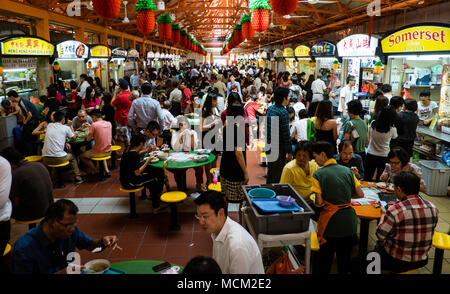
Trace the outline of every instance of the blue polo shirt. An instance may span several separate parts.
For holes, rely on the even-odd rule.
[[[12,255],[12,272],[20,274],[52,274],[66,268],[68,263],[67,256],[70,252],[76,252],[75,247],[80,250],[87,249],[94,241],[94,240],[75,228],[72,234],[68,239],[62,240],[58,239],[52,245],[43,232],[41,225],[31,229],[16,241]]]

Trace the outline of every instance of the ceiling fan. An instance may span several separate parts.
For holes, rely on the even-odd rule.
[[[123,1],[123,3],[125,7],[125,17],[122,22],[125,23],[130,23],[130,21],[127,16],[127,7],[128,1]]]
[[[308,3],[313,5],[315,4],[319,4],[336,3],[340,1],[335,1],[319,0],[301,0],[303,1],[299,1],[299,3]]]
[[[284,15],[283,18],[287,19],[298,18],[310,18],[310,16],[297,16],[293,15],[295,16],[288,15]]]

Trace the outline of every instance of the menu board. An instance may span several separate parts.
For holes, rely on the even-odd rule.
[[[439,110],[439,114],[441,117],[450,117],[450,65],[444,65],[443,70],[441,89],[440,100]]]
[[[1,43],[1,51],[2,55],[6,55],[19,56],[23,55],[32,56],[50,56],[54,54],[55,46],[48,42],[41,39],[29,37],[18,37],[16,38],[9,39]]]
[[[3,65],[5,69],[33,69],[37,68],[37,59],[35,58],[2,58]]]

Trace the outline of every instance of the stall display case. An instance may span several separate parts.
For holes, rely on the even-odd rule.
[[[14,68],[16,69],[6,68],[4,70],[4,74],[0,78],[0,82],[3,91],[0,94],[0,100],[7,98],[6,95],[9,91],[13,90],[17,92],[20,97],[28,99],[39,96],[39,90],[38,88],[36,62],[31,61],[31,63],[27,63],[24,68]],[[3,60],[4,65],[10,63],[4,59]]]

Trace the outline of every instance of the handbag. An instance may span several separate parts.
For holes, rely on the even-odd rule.
[[[352,144],[356,143],[356,142],[359,138],[360,137],[358,132],[357,131],[355,127],[351,121],[347,122],[349,123],[352,129],[351,133],[351,137],[350,139],[352,143]]]
[[[303,274],[304,272],[304,266],[300,265],[297,269],[294,269],[294,267],[292,263],[289,258],[287,251],[286,253],[285,253],[281,256],[273,263],[270,266],[266,271],[266,274]]]

